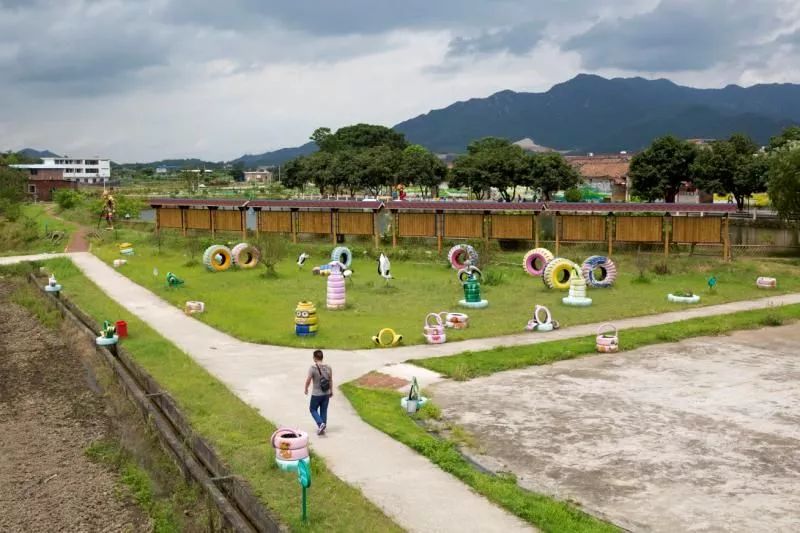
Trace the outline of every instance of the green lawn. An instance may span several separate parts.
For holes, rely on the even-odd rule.
[[[458,380],[465,380],[506,370],[550,363],[596,353],[594,336],[577,338],[523,346],[497,348],[479,352],[466,352],[452,356],[413,360],[413,364],[421,366]],[[624,330],[620,332],[620,349],[630,350],[643,346],[659,343],[674,342],[691,337],[710,335],[720,335],[730,331],[780,325],[786,321],[792,321],[800,318],[800,304],[777,307],[687,320],[669,324]]]
[[[124,347],[176,400],[188,417],[194,429],[209,440],[234,473],[248,480],[255,492],[292,530],[353,532],[353,524],[366,531],[400,531],[399,527],[363,496],[359,490],[338,479],[327,469],[323,460],[316,455],[312,461],[313,485],[309,492],[309,523],[305,525],[300,522],[300,490],[295,474],[281,472],[275,465],[268,440],[275,426],[233,394],[228,388],[198,365],[187,355],[109,298],[67,259],[61,258],[45,262],[48,269],[57,273],[58,279],[65,286],[63,294],[96,320],[126,320],[131,334],[124,342]]]
[[[180,308],[189,300],[205,301],[207,311],[196,318],[246,341],[303,347],[362,348],[372,347],[371,337],[384,327],[390,327],[403,334],[406,345],[424,342],[420,331],[427,312],[462,311],[457,304],[464,294],[453,270],[431,250],[420,247],[385,251],[392,261],[392,273],[396,278],[388,287],[378,275],[374,249],[368,244],[350,245],[355,254],[352,282],[347,283],[347,310],[330,312],[324,308],[326,285],[325,278],[311,275],[311,266],[327,263],[332,245],[319,243],[291,245],[289,256],[278,265],[278,278],[263,278],[260,270],[209,273],[199,262],[203,249],[195,242],[193,251],[189,252],[189,240],[173,236],[164,238],[159,252],[153,238],[138,232],[123,230],[105,235],[107,242],[94,244],[93,252],[109,264],[120,256],[115,244],[134,241],[136,254],[119,271]],[[648,274],[648,283],[639,283],[632,255],[615,256],[620,274],[615,288],[589,290],[594,305],[584,308],[567,307],[559,301],[566,293],[547,289],[539,278],[528,277],[521,268],[523,252],[497,254],[495,263],[483,269],[488,274],[501,278],[498,284],[482,286],[483,296],[489,300],[489,308],[467,311],[471,318],[469,330],[448,331],[448,338],[454,340],[522,332],[536,304],[548,305],[561,327],[680,309],[682,304],[668,303],[666,293],[687,288],[702,296],[702,306],[768,295],[754,285],[758,275],[776,275],[779,279],[779,289],[771,293],[800,291],[800,262],[796,260],[742,259],[727,264],[710,257],[674,258],[669,261],[670,275]],[[316,302],[321,326],[317,336],[309,339],[294,336],[293,324],[294,310],[299,299]],[[179,289],[167,289],[164,278],[169,270],[187,282]],[[304,250],[313,255],[302,270],[295,265],[296,256]],[[713,274],[718,279],[717,290],[709,293],[705,280]],[[582,261],[586,254],[570,258]]]
[[[433,436],[414,420],[420,415],[409,416],[400,408],[399,401],[401,394],[393,391],[362,388],[349,382],[340,387],[358,413],[366,422],[425,456],[443,470],[457,477],[480,494],[543,531],[553,533],[609,532],[619,531],[615,526],[601,521],[581,511],[568,503],[528,491],[520,487],[513,476],[495,476],[479,470],[463,457],[454,442]]]
[[[21,212],[19,217],[13,221],[0,217],[0,256],[7,256],[53,252],[54,253],[63,252],[68,242],[70,233],[74,230],[74,225],[59,219],[47,212],[47,204],[33,204],[29,203],[21,205]],[[62,231],[65,236],[60,240],[54,241],[47,238],[47,233],[54,231]]]

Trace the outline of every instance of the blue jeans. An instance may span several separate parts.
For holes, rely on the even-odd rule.
[[[328,395],[320,396],[312,395],[310,401],[310,412],[318,427],[323,423],[327,424],[327,412],[330,396]]]

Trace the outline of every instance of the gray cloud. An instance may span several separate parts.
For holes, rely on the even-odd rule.
[[[514,55],[523,55],[531,51],[541,40],[546,23],[542,21],[531,21],[526,23],[494,31],[485,31],[474,37],[455,37],[448,45],[448,56],[452,57],[507,52]]]
[[[732,59],[755,46],[763,47],[763,39],[781,26],[777,15],[784,2],[772,0],[753,2],[749,0],[680,0],[672,1],[662,0],[653,11],[636,16],[601,21],[582,34],[568,40],[563,46],[563,50],[579,52],[584,66],[590,68],[616,68],[633,71],[660,72],[690,70],[701,70]]]

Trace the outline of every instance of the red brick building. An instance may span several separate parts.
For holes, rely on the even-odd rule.
[[[65,179],[63,169],[26,168],[21,170],[28,173],[27,193],[36,201],[52,201],[54,191],[66,188],[73,189],[77,189],[78,183]]]
[[[613,155],[567,156],[567,160],[581,175],[584,182],[600,192],[610,194],[612,202],[622,202],[627,201],[628,175],[630,166],[630,156],[626,154]]]

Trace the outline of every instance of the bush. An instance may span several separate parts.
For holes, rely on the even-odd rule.
[[[564,193],[564,197],[565,201],[570,202],[580,202],[583,197],[581,190],[576,187],[568,188]]]
[[[274,234],[262,234],[258,239],[256,244],[261,254],[260,264],[264,266],[265,270],[263,274],[266,277],[273,277],[277,276],[276,267],[279,262],[287,256],[288,252],[287,240],[282,236]]]
[[[82,203],[84,197],[77,190],[69,189],[62,189],[55,191],[53,197],[58,206],[63,210],[71,209]]]
[[[21,215],[21,204],[18,202],[12,201],[4,198],[0,198],[0,213],[8,220],[12,222],[18,220]]]
[[[669,267],[666,262],[660,262],[655,265],[653,269],[654,273],[655,273],[659,275],[666,275],[670,273],[670,271]]]

